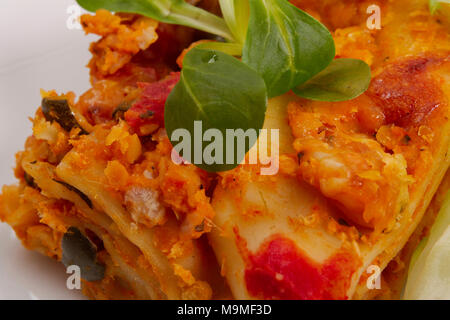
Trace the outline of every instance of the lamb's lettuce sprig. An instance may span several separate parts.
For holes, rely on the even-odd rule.
[[[116,12],[123,12],[140,14],[161,22],[186,26],[201,30],[223,38],[225,42],[211,42],[203,43],[186,55],[188,63],[183,65],[180,83],[175,87],[166,104],[166,111],[177,112],[177,117],[166,113],[165,122],[166,128],[180,128],[191,129],[194,120],[213,124],[225,133],[225,128],[232,129],[252,128],[259,132],[262,127],[267,105],[267,98],[279,96],[292,90],[299,96],[309,99],[323,101],[343,101],[353,99],[366,91],[371,78],[369,66],[361,60],[349,59],[335,59],[335,45],[331,34],[323,24],[286,0],[219,0],[223,17],[217,16],[182,0],[76,0],[80,5],[89,11],[104,9]],[[215,166],[204,168],[213,171],[229,170],[232,166]],[[212,63],[205,63],[204,57],[217,57]],[[252,105],[246,95],[255,97],[256,104]],[[190,108],[182,108],[188,100]],[[222,118],[211,121],[213,116]],[[201,90],[212,90],[208,94]],[[253,146],[247,145],[246,152]],[[239,164],[239,158],[233,165]]]

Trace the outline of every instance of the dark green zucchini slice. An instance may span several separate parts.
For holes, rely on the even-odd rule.
[[[74,227],[70,227],[63,237],[62,242],[62,263],[67,267],[74,265],[79,266],[81,273],[81,278],[90,282],[103,280],[105,273],[105,266],[101,264],[97,261],[97,249],[93,243],[88,238],[82,234],[80,230]]]
[[[69,132],[74,128],[80,128],[81,131],[80,134],[86,135],[89,133],[83,129],[78,123],[75,118],[72,112],[66,99],[56,99],[44,98],[42,101],[42,110],[46,120],[51,122],[56,121],[65,131]]]

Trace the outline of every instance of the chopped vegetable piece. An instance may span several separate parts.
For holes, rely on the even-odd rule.
[[[24,179],[27,185],[32,188],[37,189],[38,189],[38,187],[34,180],[35,179],[26,172],[24,172]]]
[[[131,108],[131,104],[129,103],[126,102],[122,103],[114,110],[112,114],[112,118],[115,120],[124,119],[124,116],[127,111]]]
[[[159,126],[164,126],[164,110],[166,101],[170,93],[180,79],[180,73],[173,73],[164,80],[154,83],[148,83],[140,84],[143,90],[141,97],[125,114],[125,120],[137,133],[141,133],[140,128],[146,125],[155,124]]]
[[[443,204],[439,214],[430,232],[430,236],[421,242],[413,256],[409,270],[407,283],[405,288],[404,299],[422,300],[435,299],[450,299],[450,271],[449,267],[450,261],[450,191],[449,191]]]

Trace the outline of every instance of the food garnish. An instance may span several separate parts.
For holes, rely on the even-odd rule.
[[[183,0],[77,0],[82,7],[90,11],[105,9],[116,12],[123,12],[140,14],[165,23],[182,25],[208,32],[222,38],[224,42],[212,41],[200,44],[196,50],[191,50],[185,58],[181,79],[169,96],[165,105],[165,125],[174,146],[176,142],[171,135],[178,128],[187,129],[194,136],[193,121],[202,121],[205,129],[217,129],[221,131],[228,129],[255,129],[258,134],[263,125],[267,106],[267,99],[282,95],[292,90],[301,97],[313,100],[326,101],[343,101],[355,98],[367,90],[371,77],[370,68],[363,60],[349,59],[335,59],[335,46],[331,33],[323,24],[286,0],[220,0],[223,18],[189,4]],[[194,164],[208,171],[220,171],[229,170],[237,166],[243,160],[234,155],[224,155],[236,159],[233,165]],[[245,145],[245,154],[256,141]],[[197,152],[205,151],[206,147],[202,146]]]

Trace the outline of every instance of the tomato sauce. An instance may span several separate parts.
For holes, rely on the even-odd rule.
[[[352,275],[359,263],[350,252],[341,252],[331,257],[322,264],[316,263],[300,250],[293,241],[281,236],[276,237],[263,244],[257,253],[249,256],[249,262],[245,272],[245,279],[248,291],[252,295],[259,298],[268,299],[295,300],[314,300],[347,299],[346,292],[350,284]]]

